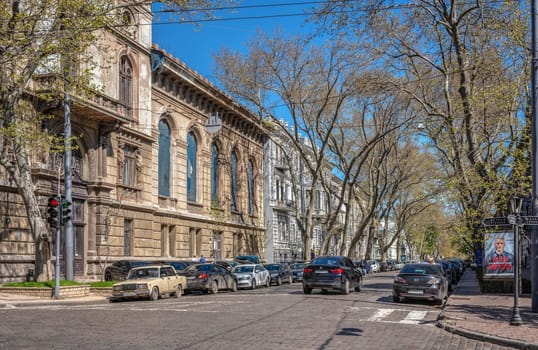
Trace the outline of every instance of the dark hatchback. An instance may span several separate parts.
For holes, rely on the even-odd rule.
[[[403,267],[395,278],[393,284],[393,302],[400,302],[402,298],[409,299],[426,300],[433,301],[437,304],[441,305],[448,296],[448,283],[442,266],[438,264],[418,263],[407,264]]]
[[[177,275],[185,276],[187,280],[187,287],[184,289],[186,293],[196,290],[202,291],[205,293],[217,294],[219,290],[229,290],[234,292],[237,291],[238,285],[236,277],[229,271],[221,265],[213,263],[204,263],[202,264],[194,264],[181,271],[177,272]]]
[[[269,272],[271,279],[269,284],[277,284],[279,287],[283,283],[287,283],[291,284],[293,282],[292,277],[292,273],[287,264],[281,264],[276,263],[272,264],[265,264],[264,266]]]
[[[104,277],[106,281],[118,281],[125,280],[129,272],[132,268],[137,267],[145,266],[151,264],[151,262],[147,261],[120,260],[113,263],[105,268]]]
[[[303,290],[305,294],[311,294],[312,290],[316,288],[321,289],[321,293],[325,293],[329,290],[338,290],[343,294],[349,294],[350,290],[360,291],[362,288],[362,274],[359,268],[355,266],[351,260],[344,256],[320,256],[315,258],[303,268]]]
[[[301,282],[303,278],[303,271],[306,264],[303,262],[295,262],[290,265],[290,267],[292,274],[292,281],[295,282]]]

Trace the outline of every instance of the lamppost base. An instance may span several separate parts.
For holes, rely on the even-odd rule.
[[[510,321],[510,325],[515,326],[519,326],[523,324],[523,321],[520,315],[518,309],[517,311],[515,310]]]

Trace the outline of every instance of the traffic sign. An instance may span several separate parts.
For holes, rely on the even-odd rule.
[[[522,224],[525,225],[529,225],[531,226],[538,225],[538,216],[523,216],[521,217],[522,221]]]
[[[509,219],[506,217],[490,217],[492,218],[487,218],[483,219],[483,222],[482,222],[484,226],[506,226],[510,225]]]

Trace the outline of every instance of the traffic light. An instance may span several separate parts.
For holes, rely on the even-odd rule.
[[[62,223],[65,224],[72,218],[71,215],[72,212],[71,207],[72,203],[70,201],[64,200],[62,202]]]
[[[47,207],[48,207],[47,211],[48,215],[47,216],[47,220],[50,226],[50,227],[55,228],[59,227],[60,223],[61,210],[60,212],[61,201],[60,197],[56,196],[52,196],[48,198]]]

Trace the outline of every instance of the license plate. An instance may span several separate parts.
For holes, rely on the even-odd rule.
[[[123,296],[127,297],[136,296],[136,293],[134,292],[123,292]]]
[[[192,276],[191,277],[187,277],[188,280],[193,280],[196,278]]]
[[[329,272],[325,270],[316,270],[315,273],[321,274],[325,274]]]
[[[422,290],[408,290],[409,295],[410,294],[414,294],[421,295],[425,292]]]

